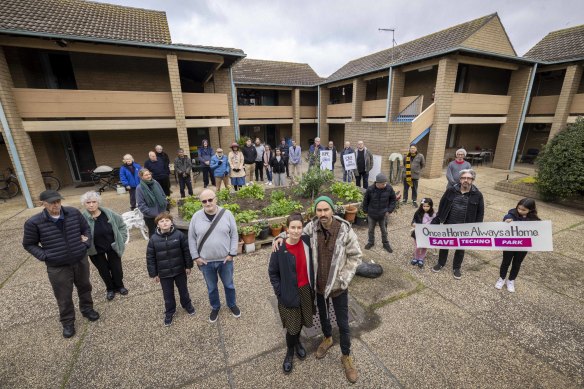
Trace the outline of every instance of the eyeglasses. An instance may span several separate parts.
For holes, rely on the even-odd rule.
[[[460,177],[461,180],[473,180],[473,177]]]
[[[202,205],[203,204],[212,203],[212,201],[216,198],[214,197],[210,199],[201,200]]]

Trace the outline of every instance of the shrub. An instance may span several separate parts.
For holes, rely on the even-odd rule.
[[[242,211],[238,213],[235,214],[235,219],[237,224],[244,223],[249,223],[255,220],[256,220],[258,212],[256,211],[250,210],[246,210],[248,211]]]
[[[264,214],[269,217],[286,216],[296,211],[302,210],[303,206],[299,202],[284,198],[276,201],[272,201],[272,203],[263,210]]]
[[[273,191],[272,191],[270,199],[271,199],[271,202],[273,202],[281,200],[285,198],[285,194],[284,191],[280,190],[275,190]]]
[[[234,215],[238,213],[240,211],[240,207],[238,204],[232,203],[234,204],[223,204],[222,207],[227,210],[231,211]]]
[[[237,193],[237,196],[240,198],[263,200],[265,196],[264,188],[256,183],[251,183],[251,185],[245,186],[240,189]]]
[[[557,133],[545,146],[543,150],[538,156],[536,163],[538,168],[537,175],[537,184],[538,191],[544,200],[552,200],[569,198],[577,194],[584,195],[584,150],[584,118],[580,117],[574,124],[569,124],[567,128]]]
[[[246,136],[242,136],[237,140],[238,146],[239,144],[240,149],[244,147],[248,139],[252,139]]]
[[[363,200],[363,195],[361,191],[358,187],[351,183],[341,182],[335,182],[331,187],[331,192],[339,198],[351,202],[359,202]]]
[[[229,201],[231,195],[228,188],[226,188],[219,190],[216,194],[217,198],[220,203],[223,203]]]
[[[307,172],[303,174],[301,179],[298,185],[296,186],[295,191],[301,197],[314,199],[318,194],[320,190],[321,186],[332,183],[334,180],[334,176],[332,172],[328,170],[322,170],[317,166],[312,166]]]
[[[192,217],[198,210],[202,209],[202,203],[195,197],[191,196],[187,197],[183,200],[183,205],[179,207],[179,213],[183,220],[190,221]]]

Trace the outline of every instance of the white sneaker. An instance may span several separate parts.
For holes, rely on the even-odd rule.
[[[270,181],[269,183],[268,181],[268,185],[270,185],[270,186],[274,184]]]
[[[501,278],[499,278],[496,283],[495,286],[495,288],[499,290],[502,289],[503,285],[505,284],[505,280]]]
[[[507,280],[507,290],[510,292],[515,292],[514,281],[515,280]]]

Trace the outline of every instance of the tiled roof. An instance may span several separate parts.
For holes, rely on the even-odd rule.
[[[578,58],[584,58],[584,24],[578,26],[551,32],[527,52],[523,57],[546,62],[560,62]]]
[[[246,58],[237,63],[233,68],[233,77],[235,83],[244,84],[267,84],[287,86],[314,86],[325,80],[319,77],[313,69],[307,64],[287,62],[250,59]]]
[[[1,0],[0,9],[0,30],[18,31],[114,40],[167,44],[171,43],[170,32],[164,12],[79,0]]]
[[[227,54],[233,54],[238,56],[245,55],[244,51],[240,49],[234,48],[220,47],[212,46],[198,45],[179,43],[174,43],[173,46],[188,48],[196,49],[200,49],[204,51],[214,51],[221,52]]]
[[[406,62],[421,57],[441,52],[458,47],[467,39],[492,19],[499,16],[495,13],[464,23],[443,30],[391,48],[387,49],[350,61],[326,79],[326,83],[353,77],[357,75],[387,68],[392,64]]]

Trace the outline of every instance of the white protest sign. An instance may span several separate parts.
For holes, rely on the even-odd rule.
[[[349,153],[351,154],[347,154],[343,155],[344,165],[346,171],[353,170],[357,168],[355,157],[355,154],[353,153]]]
[[[375,181],[376,176],[381,172],[382,156],[378,155],[373,155],[373,166],[369,173],[369,181]]]
[[[321,150],[320,153],[320,166],[321,170],[332,170],[332,156],[333,150]]]
[[[439,224],[435,225],[421,224],[416,224],[415,231],[417,248],[434,248],[468,250],[541,251],[553,251],[552,226],[551,221],[521,221],[519,222],[494,222],[459,224]]]

